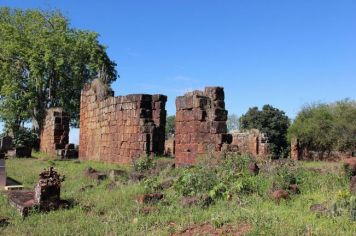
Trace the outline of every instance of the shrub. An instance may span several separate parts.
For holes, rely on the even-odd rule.
[[[174,188],[178,194],[185,196],[193,196],[199,193],[205,193],[211,190],[216,184],[218,180],[215,170],[208,170],[202,167],[196,167],[188,168],[183,170],[181,174],[174,184]]]
[[[13,141],[16,148],[26,147],[30,148],[35,147],[38,140],[38,135],[33,130],[26,128],[20,128],[16,134],[16,135]]]
[[[134,161],[133,165],[135,170],[140,172],[143,171],[151,169],[155,167],[155,163],[153,159],[154,158],[152,158],[148,156],[142,156]]]

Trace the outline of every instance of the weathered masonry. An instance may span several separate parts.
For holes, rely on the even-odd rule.
[[[224,143],[231,143],[232,139],[231,135],[227,133],[227,127],[226,123],[228,113],[225,109],[224,94],[224,89],[221,87],[206,87],[204,91],[196,91],[190,92],[176,99],[176,113],[175,156],[177,165],[194,164],[198,155],[204,154],[210,151],[217,152],[221,151],[221,149]]]
[[[258,130],[257,129],[253,129],[245,132],[238,132],[232,133],[233,140],[231,145],[237,148],[238,152],[242,153],[243,154],[249,154],[255,157],[265,157],[269,155],[270,155],[268,139],[266,135]]]
[[[51,108],[46,111],[46,115],[40,135],[40,150],[48,154],[56,155],[56,150],[60,149],[64,149],[69,142],[69,125],[70,119],[68,113],[64,112],[62,108]]]
[[[91,160],[120,163],[130,163],[135,159],[143,155],[162,155],[164,151],[166,115],[165,105],[168,97],[161,95],[154,95],[140,94],[114,97],[106,92],[104,87],[97,79],[91,84],[87,84],[84,88],[81,95],[80,114],[80,136],[79,157],[83,160]]]

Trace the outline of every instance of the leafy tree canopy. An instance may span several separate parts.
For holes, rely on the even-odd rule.
[[[229,132],[236,130],[238,130],[240,127],[239,118],[236,114],[232,114],[228,116],[227,123],[227,127]]]
[[[275,157],[278,157],[287,155],[289,148],[287,137],[287,133],[290,123],[289,118],[285,114],[285,112],[273,107],[270,105],[264,105],[261,111],[258,107],[254,107],[249,109],[246,114],[241,116],[240,120],[240,124],[241,128],[246,130],[251,129],[257,129],[266,134],[268,137],[272,153],[273,153]]]
[[[69,20],[58,11],[22,10],[3,7],[0,10],[0,116],[8,128],[16,131],[22,123],[32,119],[34,127],[39,129],[45,114],[45,109],[52,107],[62,107],[71,114],[71,122],[74,127],[78,125],[80,98],[81,90],[84,84],[98,77],[105,83],[109,85],[119,77],[115,68],[116,64],[108,57],[105,47],[99,43],[97,33],[91,31],[75,29],[70,27]]]
[[[341,151],[354,151],[356,148],[356,101],[348,100],[343,100],[330,104],[315,104],[306,106],[300,111],[288,132],[288,137],[290,140],[296,137],[299,141],[299,145],[303,148],[314,151],[328,152],[336,150]]]
[[[168,116],[166,122],[166,135],[167,137],[171,135],[175,134],[175,123],[176,119],[175,115],[171,115],[173,116]]]

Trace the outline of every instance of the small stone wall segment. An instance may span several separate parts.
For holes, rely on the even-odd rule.
[[[64,112],[62,108],[51,108],[46,111],[46,116],[40,136],[40,150],[48,154],[56,155],[56,149],[64,149],[65,145],[69,143],[69,129],[70,118],[68,114]]]
[[[195,164],[197,156],[208,153],[209,151],[216,152],[221,152],[222,144],[231,142],[231,135],[227,134],[227,127],[226,123],[228,113],[225,109],[224,94],[224,89],[221,87],[206,87],[204,91],[195,91],[187,93],[183,96],[177,97],[176,102],[176,117],[175,150],[176,164],[180,165]]]
[[[6,185],[6,181],[7,177],[6,176],[5,159],[5,155],[4,153],[0,153],[0,187],[5,187]]]
[[[79,158],[83,160],[91,160],[116,163],[130,163],[135,159],[145,154],[152,155],[163,155],[164,151],[166,114],[165,105],[168,97],[161,95],[155,95],[139,94],[115,97],[111,96],[103,96],[97,93],[96,88],[93,83],[85,86],[81,95],[80,118],[80,135]]]
[[[250,131],[242,132],[235,132],[231,135],[233,140],[231,145],[237,147],[238,152],[242,154],[249,154],[255,157],[265,157],[269,155],[270,154],[269,149],[268,143],[268,139],[266,135],[258,130],[248,130]]]

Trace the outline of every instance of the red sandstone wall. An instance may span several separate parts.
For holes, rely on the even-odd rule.
[[[264,157],[269,155],[270,154],[269,150],[267,137],[262,133],[261,133],[257,130],[250,130],[252,131],[233,133],[232,136],[232,146],[235,146],[240,153],[245,154],[249,154],[255,157]]]
[[[139,157],[144,154],[155,154],[160,155],[164,153],[164,148],[166,113],[165,106],[167,97],[162,95],[150,95],[142,94],[103,98],[93,85],[86,85],[81,95],[80,120],[80,135],[79,158],[83,160],[91,160],[120,163],[131,163],[134,159]]]
[[[60,108],[52,108],[45,111],[47,112],[43,128],[40,134],[40,149],[41,151],[49,154],[56,155],[56,149],[62,149],[69,141],[69,126],[70,120],[69,115]]]
[[[196,91],[188,93],[176,99],[176,129],[175,138],[176,144],[175,149],[176,165],[194,164],[198,155],[204,154],[210,151],[221,151],[222,144],[225,143],[231,142],[231,135],[227,134],[227,129],[226,122],[228,113],[225,109],[224,94],[224,89],[220,87],[208,87],[203,91]]]

